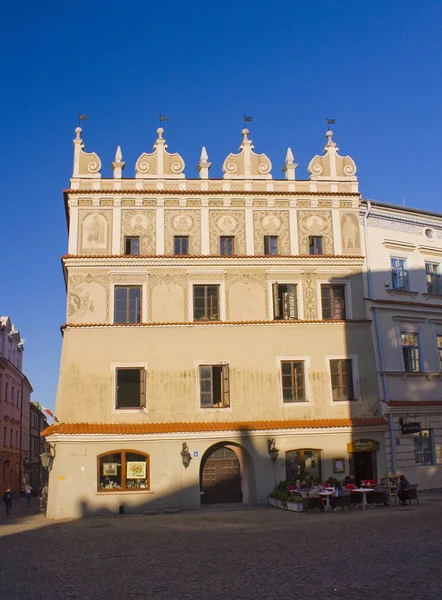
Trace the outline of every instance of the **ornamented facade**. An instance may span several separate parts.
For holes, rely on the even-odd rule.
[[[84,151],[79,127],[74,140],[74,171],[65,199],[69,225],[69,250],[63,261],[67,287],[67,321],[63,328],[63,345],[56,411],[60,422],[44,432],[56,453],[50,475],[49,518],[71,517],[108,511],[172,508],[199,509],[202,503],[233,502],[264,503],[275,482],[290,476],[342,477],[353,471],[360,479],[386,475],[385,437],[388,422],[382,417],[370,323],[364,298],[364,240],[355,162],[340,155],[329,131],[323,155],[311,159],[308,180],[296,180],[296,164],[289,148],[282,168],[284,179],[273,179],[271,159],[256,152],[245,128],[238,154],[230,154],[223,163],[223,178],[209,179],[209,157],[204,147],[197,168],[199,179],[186,179],[181,155],[168,153],[162,127],[151,153],[143,153],[135,164],[135,177],[123,178],[123,156],[119,147],[112,164],[113,178],[102,178],[100,157]],[[280,453],[273,464],[268,452],[275,446]]]

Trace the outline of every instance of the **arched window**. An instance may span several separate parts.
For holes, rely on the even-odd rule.
[[[145,491],[150,490],[149,455],[132,450],[117,450],[113,452],[99,455],[97,460],[98,464],[98,492],[104,492],[133,491]]]
[[[320,481],[322,477],[321,450],[315,449],[298,449],[294,450],[286,451],[286,478],[289,479],[295,478],[303,480],[308,477],[318,478]]]

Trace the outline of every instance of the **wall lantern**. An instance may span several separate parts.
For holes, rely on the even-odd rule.
[[[40,458],[41,462],[43,468],[50,470],[52,466],[53,460],[55,456],[55,447],[48,443],[44,452],[40,454]]]
[[[192,457],[189,451],[187,443],[184,442],[182,445],[182,450],[180,453],[182,458],[183,466],[187,469],[189,466],[192,459]]]
[[[274,438],[268,440],[268,452],[273,463],[277,460],[279,453],[279,449],[276,448],[276,443]]]

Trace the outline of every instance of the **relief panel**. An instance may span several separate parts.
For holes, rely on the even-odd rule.
[[[139,251],[141,255],[156,255],[156,214],[155,210],[122,210],[121,217],[121,254],[124,254],[125,248],[125,236],[138,236],[140,239],[140,246]]]
[[[183,274],[173,273],[154,273],[150,275],[149,296],[149,321],[158,322],[183,322],[188,321],[187,276]]]
[[[102,323],[109,322],[110,300],[110,280],[108,272],[98,272],[78,274],[69,277],[69,285],[67,299],[67,313],[66,322],[71,323]]]
[[[332,215],[331,211],[320,211],[312,210],[308,211],[300,210],[298,213],[298,229],[299,251],[301,255],[309,255],[309,236],[323,236],[323,248],[324,254],[331,255],[334,253],[334,247],[332,223]]]
[[[263,274],[247,273],[233,273],[226,276],[226,320],[231,321],[244,321],[267,320],[269,298],[268,295],[267,285]]]
[[[289,212],[282,210],[266,211],[253,211],[254,235],[254,239],[255,255],[264,255],[264,236],[269,235],[274,235],[278,236],[278,254],[283,255],[290,255],[290,242],[289,219]]]
[[[79,243],[78,245],[80,254],[111,254],[111,242],[112,210],[93,211],[87,210],[79,210]]]
[[[360,233],[358,215],[357,213],[352,213],[346,212],[341,214],[341,228],[342,250],[342,254],[347,255],[353,255],[351,254],[359,255],[363,252],[361,250]]]
[[[220,254],[220,236],[234,236],[234,255],[246,255],[245,222],[244,211],[235,211],[209,210],[210,254],[215,255]]]
[[[166,208],[164,217],[165,221],[165,255],[172,255],[174,252],[174,236],[189,236],[189,254],[194,255],[201,255],[201,215],[199,210],[167,210]]]

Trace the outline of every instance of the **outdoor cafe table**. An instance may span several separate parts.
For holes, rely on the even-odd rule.
[[[364,510],[369,507],[374,509],[374,505],[368,504],[366,494],[372,492],[374,492],[374,489],[366,488],[354,488],[351,493],[356,492],[362,493],[362,502],[361,506],[358,507]]]
[[[325,491],[319,493],[320,496],[325,498],[326,502],[325,506],[324,507],[324,513],[331,512],[333,512],[333,509],[330,503],[330,497],[333,495],[332,492]]]

